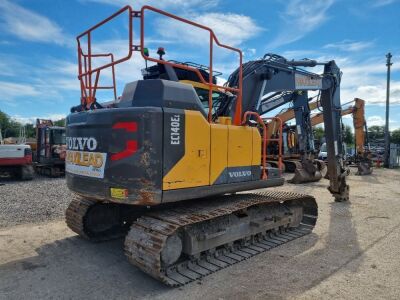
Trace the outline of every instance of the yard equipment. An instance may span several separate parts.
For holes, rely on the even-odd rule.
[[[283,185],[280,168],[267,167],[267,127],[257,111],[247,104],[258,102],[258,96],[246,94],[251,88],[243,73],[241,50],[220,43],[212,29],[146,5],[138,12],[127,6],[78,36],[79,77],[81,88],[81,104],[67,118],[66,182],[69,188],[80,197],[72,201],[66,212],[66,222],[71,229],[88,240],[101,241],[127,234],[125,238],[125,252],[130,262],[146,273],[170,286],[180,286],[311,232],[317,220],[317,203],[312,196],[276,191],[233,193],[237,192]],[[210,54],[216,45],[236,53],[239,59],[239,66],[236,72],[237,78],[224,87],[216,84],[211,57],[209,67],[163,60],[164,49],[159,49],[157,59],[148,55],[144,36],[145,16],[149,11],[202,29],[210,34]],[[340,151],[335,151],[337,143],[341,147],[340,116],[335,108],[340,104],[339,92],[340,72],[334,61],[324,63],[324,75],[316,77],[276,68],[267,69],[270,78],[284,76],[300,89],[322,88],[321,102],[324,109],[326,133],[333,138],[328,141],[328,168],[331,180],[329,189],[337,201],[348,201],[348,187]],[[101,88],[98,83],[101,71],[127,61],[137,51],[146,60],[157,64],[146,69],[143,74],[146,79],[127,83],[120,98],[106,105],[96,102],[96,91]],[[95,53],[91,41],[92,32],[107,22],[124,13],[128,14],[129,30],[128,55],[118,60],[92,68],[94,58],[108,54]],[[132,36],[135,17],[140,20],[140,41],[133,41]],[[200,97],[193,87],[199,83],[207,87],[207,96]]]
[[[1,128],[0,130],[0,175],[6,174],[14,176],[23,180],[31,180],[33,177],[32,156],[32,152],[30,146],[23,143],[25,138],[23,132],[25,130],[21,129],[19,138],[17,144],[5,144],[2,137]]]
[[[34,164],[36,172],[43,175],[55,177],[64,175],[65,169],[65,156],[66,152],[65,137],[65,127],[55,126],[51,120],[41,119],[36,119],[36,149],[34,157]]]
[[[341,110],[341,115],[343,116],[351,114],[353,118],[353,122],[355,135],[355,141],[356,149],[355,162],[358,168],[357,175],[370,175],[372,172],[372,166],[371,153],[368,148],[367,143],[368,145],[367,138],[368,132],[365,117],[365,101],[356,97],[354,100],[354,105],[353,105]],[[323,113],[318,113],[311,118],[311,122],[312,126],[320,124],[324,122]],[[321,157],[322,160],[327,158],[325,157]]]
[[[286,172],[295,173],[294,177],[288,181],[295,184],[318,181],[327,173],[326,165],[323,161],[316,159],[317,153],[315,149],[313,132],[310,125],[310,112],[320,106],[318,99],[310,103],[306,95],[294,97],[292,107],[279,113],[275,116],[284,122],[283,133],[283,160]],[[277,134],[275,121],[271,121],[268,127],[268,136],[272,137]],[[290,126],[285,122],[295,118],[297,125]],[[271,154],[272,163],[276,163],[276,157]]]

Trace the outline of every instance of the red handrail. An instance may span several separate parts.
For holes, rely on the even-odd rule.
[[[114,97],[115,101],[117,98],[116,86],[115,71],[115,66],[116,65],[112,64],[114,61],[114,55],[111,53],[106,53],[102,54],[92,54],[91,57],[110,57],[111,63],[112,73],[112,86],[97,86],[101,70],[97,70],[96,73],[96,78],[95,83],[93,87],[88,86],[88,75],[82,75],[83,78],[84,76],[85,81],[86,89],[92,89],[93,91],[93,98],[95,98],[96,90],[99,89],[113,89]],[[85,71],[84,74],[87,73],[87,61],[89,56],[86,54],[82,53],[82,57],[84,58],[84,67]]]
[[[113,66],[113,83],[115,88],[115,83],[114,66],[125,61],[130,59],[134,51],[140,51],[142,56],[146,60],[174,67],[191,71],[197,75],[201,82],[209,87],[209,102],[208,121],[212,123],[212,88],[221,88],[225,90],[235,92],[237,96],[236,106],[233,124],[237,125],[241,125],[242,115],[242,50],[220,43],[212,29],[208,27],[180,17],[147,5],[142,7],[140,11],[133,11],[132,7],[127,5],[112,15],[85,31],[77,37],[78,48],[79,78],[81,85],[81,97],[87,100],[90,105],[94,100],[98,86],[97,86],[101,70]],[[210,37],[209,41],[210,45],[209,72],[209,78],[208,83],[204,78],[198,69],[182,64],[166,61],[159,59],[146,56],[144,52],[144,18],[146,9],[148,10],[190,25],[200,28],[209,32]],[[124,57],[93,69],[92,68],[92,58],[100,56],[105,54],[92,54],[91,33],[98,28],[124,12],[128,12],[129,16],[129,45],[128,54]],[[239,82],[238,87],[227,87],[218,85],[213,83],[213,47],[214,43],[223,48],[236,52],[239,56]],[[140,18],[140,46],[133,45],[133,17]],[[84,54],[81,47],[81,39],[87,36],[87,54]],[[92,74],[96,74],[95,82],[93,86],[92,78]],[[83,58],[84,68],[82,65]]]
[[[283,155],[282,150],[283,127],[283,122],[281,118],[277,117],[265,117],[261,119],[264,120],[274,120],[278,122],[279,123],[278,132],[277,130],[278,136],[278,138],[268,138],[267,136],[267,141],[266,145],[268,145],[269,142],[278,142],[278,148],[279,146],[278,155],[278,167],[280,171],[281,175],[283,172],[283,166],[282,159]],[[269,123],[265,126],[268,127]]]
[[[256,112],[248,111],[244,113],[242,125],[246,124],[248,115],[252,115],[256,117],[258,123],[262,126],[263,130],[263,134],[262,155],[262,172],[261,179],[267,179],[266,165],[267,163],[267,145],[269,141],[273,141],[278,142],[279,148],[278,168],[280,171],[281,176],[283,170],[282,157],[282,134],[283,124],[282,120],[278,117],[263,118]],[[268,140],[267,133],[267,126],[264,120],[266,119],[271,119],[275,120],[279,122],[279,138],[269,138]]]
[[[115,88],[114,95],[116,99],[115,74],[114,66],[130,59],[133,53],[132,44],[133,37],[132,18],[132,9],[128,4],[110,16],[77,36],[78,56],[78,71],[79,73],[78,78],[81,84],[81,97],[87,99],[88,104],[92,103],[98,87],[92,85],[92,74],[96,72],[97,82],[101,70],[112,66],[113,70],[113,84]],[[124,12],[128,12],[129,31],[129,42],[128,53],[126,56],[114,61],[114,57],[112,55],[112,61],[109,63],[96,68],[92,70],[92,58],[106,55],[104,54],[93,54],[91,47],[91,33],[98,28],[116,17],[124,13]],[[81,40],[83,37],[87,37],[87,54],[84,54],[81,47]],[[84,70],[83,72],[82,58],[84,62]],[[88,95],[86,91],[86,90],[88,90]]]
[[[266,164],[266,156],[267,136],[267,130],[266,126],[261,117],[257,112],[247,111],[246,111],[243,116],[242,125],[245,125],[247,121],[247,116],[251,115],[255,116],[258,122],[263,128],[263,134],[262,153],[262,172],[261,179],[267,179]]]
[[[236,125],[240,125],[242,116],[242,52],[240,49],[225,45],[220,43],[212,29],[208,27],[169,13],[150,6],[144,5],[141,10],[141,53],[143,58],[150,61],[169,65],[175,67],[195,72],[202,83],[209,86],[209,106],[208,119],[210,123],[212,120],[212,88],[222,88],[225,90],[232,91],[237,93],[237,101],[235,114],[233,122]],[[210,49],[209,72],[209,82],[206,81],[198,69],[188,66],[182,64],[178,64],[154,58],[149,57],[144,54],[144,15],[145,10],[150,10],[152,11],[193,26],[208,31],[210,35]],[[236,88],[226,87],[213,84],[212,80],[213,66],[212,68],[213,61],[212,57],[213,51],[213,47],[214,41],[219,47],[231,50],[239,54],[239,86]]]

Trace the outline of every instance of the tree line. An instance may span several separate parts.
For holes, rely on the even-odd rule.
[[[368,127],[368,139],[371,141],[380,141],[384,140],[385,134],[385,126],[378,126],[374,126]],[[344,142],[349,145],[354,145],[355,141],[351,126],[345,124],[344,129]],[[390,132],[390,142],[396,144],[400,144],[400,128],[394,130]],[[320,140],[324,137],[324,129],[320,127],[314,127],[314,138]]]
[[[34,138],[36,135],[36,131],[34,125],[35,124],[29,124],[24,125],[18,121],[14,120],[4,112],[0,111],[0,127],[2,135],[3,138],[12,137],[18,137],[22,126],[25,126],[25,133],[27,138]],[[65,119],[61,119],[54,122],[53,122],[55,126],[65,126]]]
[[[17,121],[14,120],[5,113],[0,110],[0,125],[1,131],[3,138],[10,137],[19,137],[20,128],[24,125]],[[384,134],[385,130],[384,126],[372,126],[368,128],[368,136],[371,141],[376,141],[384,139]],[[351,126],[345,124],[344,129],[344,142],[349,145],[354,145],[354,135],[352,131]],[[25,124],[26,138],[32,138],[36,136],[36,132],[33,124]],[[396,144],[400,144],[400,129],[394,129],[390,134],[391,142]],[[324,129],[320,127],[314,127],[314,137],[320,141],[324,136]],[[65,119],[61,119],[53,122],[55,126],[65,126]]]

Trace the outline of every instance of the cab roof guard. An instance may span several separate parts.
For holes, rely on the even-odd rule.
[[[233,123],[240,126],[242,119],[242,50],[220,43],[212,29],[208,27],[177,16],[147,5],[142,7],[140,11],[134,11],[131,6],[127,5],[107,18],[85,31],[77,37],[78,49],[78,68],[81,91],[81,104],[85,106],[85,109],[89,109],[95,102],[96,91],[99,89],[113,89],[115,98],[116,98],[115,65],[119,64],[128,60],[132,57],[134,51],[140,52],[143,59],[177,68],[184,69],[196,73],[202,83],[209,86],[209,102],[208,121],[212,123],[212,88],[220,88],[235,93],[237,97],[235,112]],[[213,53],[214,43],[219,47],[238,53],[239,59],[239,79],[237,87],[227,87],[214,84],[212,80],[213,76],[209,76],[209,80],[207,82],[198,69],[188,64],[178,63],[146,56],[144,51],[145,39],[144,35],[145,23],[145,11],[150,11],[181,22],[204,30],[209,32],[209,73],[213,75]],[[115,18],[126,12],[128,13],[128,30],[129,34],[128,45],[128,55],[115,61],[112,53],[93,53],[91,36],[93,31]],[[98,86],[101,71],[107,68],[112,68],[113,86]],[[133,44],[133,18],[140,18],[140,40],[139,44]],[[110,57],[110,62],[93,69],[93,59],[97,57]],[[82,50],[83,38],[86,38],[87,54]]]

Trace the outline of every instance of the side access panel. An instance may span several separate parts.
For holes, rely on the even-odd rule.
[[[228,183],[228,172],[227,168],[228,164],[228,126],[219,124],[211,124],[211,154],[210,177],[210,185]]]
[[[198,111],[171,109],[164,109],[164,149],[163,153],[164,157],[164,164],[163,169],[164,173],[163,182],[163,190],[179,189],[209,185],[210,177],[210,125],[202,114]]]
[[[252,140],[253,138],[252,144],[253,148],[252,149],[252,180],[257,180],[261,178],[261,166],[262,146],[262,142],[260,133],[258,129],[254,127],[252,127]]]
[[[229,130],[228,135],[228,183],[239,182],[244,181],[248,181],[252,180],[252,174],[253,134],[251,127],[228,125]]]

